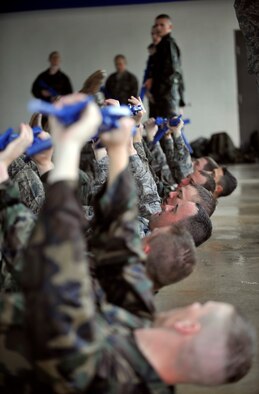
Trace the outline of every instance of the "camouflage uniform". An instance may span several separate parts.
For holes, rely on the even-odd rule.
[[[247,50],[248,62],[248,72],[256,74],[258,89],[259,87],[259,7],[258,0],[236,0],[234,4],[235,9],[237,18],[242,32],[245,38]]]
[[[139,211],[140,215],[148,219],[153,214],[161,211],[161,200],[158,193],[156,184],[149,169],[148,163],[144,164],[139,155],[131,155],[130,158],[130,167],[136,183],[139,203],[138,202]]]
[[[135,328],[150,326],[154,309],[150,283],[146,278],[141,261],[143,256],[136,230],[136,196],[127,170],[125,170],[114,183],[101,197],[96,208],[95,230],[90,245],[96,256],[96,273],[105,290],[107,297],[113,304],[105,303],[95,306],[88,269],[85,258],[85,243],[82,233],[83,226],[81,209],[71,185],[62,181],[49,187],[47,199],[25,255],[26,261],[30,268],[28,273],[25,266],[23,282],[26,300],[26,322],[27,334],[32,345],[36,379],[51,385],[55,392],[69,393],[76,392],[127,394],[144,393],[168,393],[173,392],[162,381],[137,348],[133,332]]]
[[[165,139],[164,141],[165,153],[168,165],[172,173],[173,178],[179,183],[185,178],[193,172],[193,167],[190,153],[183,140],[182,135],[176,137],[173,133],[172,139]]]
[[[149,152],[149,161],[150,165],[162,184],[163,189],[159,189],[159,185],[158,187],[159,193],[161,197],[165,197],[171,191],[174,184],[176,183],[174,179],[167,163],[166,157],[163,151],[159,142],[155,144],[150,141],[144,145],[146,153]]]
[[[33,213],[37,214],[42,206],[45,196],[44,188],[40,179],[37,169],[36,165],[31,161],[25,162],[23,155],[17,159],[9,166],[8,171],[10,178],[15,182],[16,182],[19,188],[21,200],[27,207],[31,209]]]
[[[21,253],[23,249],[26,245],[30,234],[35,224],[35,215],[26,207],[20,201],[20,196],[16,185],[14,185],[12,181],[9,180],[0,184],[0,221],[1,225],[0,240],[1,245],[0,272],[0,291],[15,291],[20,289],[20,276],[22,268]]]

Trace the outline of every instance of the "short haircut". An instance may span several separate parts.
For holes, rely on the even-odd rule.
[[[114,62],[119,59],[123,59],[126,63],[126,59],[125,55],[119,54],[114,57]]]
[[[167,14],[159,14],[155,19],[155,20],[160,19],[167,19],[171,21],[171,19],[169,15]]]
[[[223,167],[223,175],[220,179],[218,183],[218,184],[222,186],[222,191],[219,196],[219,197],[223,196],[227,196],[229,195],[236,189],[237,185],[237,180],[234,175],[230,173],[228,169],[225,167]]]
[[[214,160],[214,159],[209,156],[208,156],[203,157],[207,160],[207,162],[204,167],[203,170],[208,171],[214,171],[212,170],[219,167],[219,166]]]
[[[191,274],[196,263],[196,250],[192,236],[190,234],[183,225],[178,223],[170,225],[170,231],[166,233],[159,233],[150,240],[150,253],[147,255],[146,266],[147,273],[149,277],[153,282],[156,290],[162,287],[179,281]]]
[[[203,170],[199,170],[199,171],[202,175],[206,177],[206,182],[201,185],[209,191],[213,193],[214,192],[216,187],[216,183],[212,175],[207,172]]]
[[[208,215],[211,216],[215,210],[217,204],[217,200],[213,197],[212,193],[209,191],[203,186],[198,184],[192,183],[191,182],[191,186],[192,186],[196,189],[198,193],[199,199],[198,203],[203,207]]]
[[[235,311],[233,315],[232,319],[228,333],[227,342],[226,356],[225,373],[225,381],[222,383],[230,383],[235,382],[239,380],[244,376],[245,376],[251,367],[253,359],[255,354],[256,344],[256,336],[254,328],[241,314]]]
[[[60,57],[60,53],[57,51],[53,51],[49,54],[48,58],[49,62],[51,58],[55,55],[59,55]]]
[[[198,246],[204,242],[211,236],[212,230],[212,224],[210,219],[204,208],[198,203],[196,203],[197,208],[198,206],[198,211],[195,215],[191,216],[188,217],[180,221],[190,233],[192,236],[194,240],[196,246]]]

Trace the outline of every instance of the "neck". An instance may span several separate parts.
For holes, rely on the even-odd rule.
[[[59,66],[51,66],[50,69],[50,74],[54,74],[59,70]]]
[[[164,382],[169,385],[172,384],[183,383],[185,380],[183,375],[178,367],[178,355],[181,350],[181,340],[178,338],[174,341],[172,332],[159,328],[150,328],[146,329],[138,329],[134,331],[137,345],[140,350],[145,357]]]

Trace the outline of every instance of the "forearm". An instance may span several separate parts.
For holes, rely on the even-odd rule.
[[[85,241],[82,236],[83,214],[76,197],[74,188],[67,182],[53,183],[49,188],[44,205],[24,256],[26,262],[23,273],[23,285],[26,302],[26,321],[27,333],[30,338],[34,353],[35,361],[45,360],[41,367],[46,375],[55,373],[57,377],[56,384],[67,389],[73,386],[75,391],[86,387],[89,379],[93,376],[85,374],[85,382],[78,381],[76,370],[81,366],[76,361],[69,372],[65,367],[67,358],[71,360],[78,360],[84,353],[84,365],[82,361],[80,374],[84,373],[82,366],[86,369],[89,362],[94,365],[99,344],[97,339],[98,333],[95,324],[95,308],[92,296],[92,292],[87,263],[85,259]]]
[[[156,213],[161,211],[160,203],[161,205],[161,200],[158,193],[156,184],[149,169],[145,166],[143,164],[141,160],[138,155],[135,155],[130,157],[130,167],[136,182],[138,198],[140,199],[138,204],[140,215],[148,219],[152,214]]]
[[[117,177],[112,186],[107,188],[99,197],[95,209],[95,221],[94,232],[89,244],[90,251],[94,254],[96,265],[96,273],[99,280],[109,302],[126,309],[132,313],[141,316],[151,316],[154,308],[151,290],[151,284],[147,278],[143,267],[142,262],[145,257],[143,252],[138,234],[137,220],[136,195],[134,184],[127,168]]]
[[[181,132],[177,133],[173,133],[173,138],[175,146],[175,159],[176,163],[175,178],[176,179],[178,183],[180,183],[182,179],[186,178],[189,175],[193,173],[193,166],[191,156],[189,151],[183,139]]]

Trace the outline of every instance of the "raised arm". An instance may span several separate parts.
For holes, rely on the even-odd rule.
[[[105,134],[101,138],[107,148],[109,156],[109,169],[107,186],[98,197],[95,209],[95,223],[93,236],[89,243],[89,247],[95,258],[97,276],[109,302],[121,307],[138,316],[151,317],[154,309],[153,302],[153,296],[151,292],[151,284],[147,278],[142,262],[144,257],[139,237],[137,233],[137,200],[134,182],[129,170],[129,142],[133,124],[132,119],[121,119],[121,128]]]
[[[78,122],[65,129],[56,121],[52,119],[53,138],[55,146],[54,168],[49,177],[50,186],[47,193],[45,202],[25,253],[25,265],[23,273],[23,286],[26,303],[26,329],[33,351],[33,357],[38,366],[39,378],[49,384],[58,392],[77,392],[85,389],[92,379],[95,372],[95,368],[98,358],[101,335],[96,324],[95,302],[93,298],[91,282],[85,257],[85,240],[82,233],[84,223],[82,210],[78,201],[75,188],[78,178],[78,170],[80,150],[84,142],[94,134],[100,120],[99,112],[96,105],[91,103]],[[61,99],[58,105],[73,103],[82,100],[85,95],[75,94]],[[80,369],[83,365],[85,370]]]

